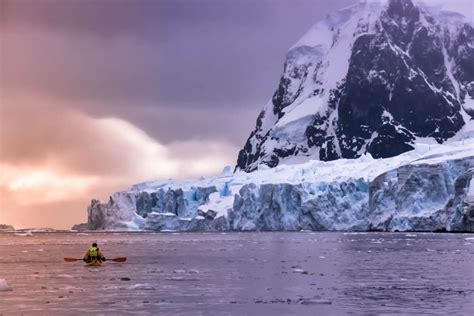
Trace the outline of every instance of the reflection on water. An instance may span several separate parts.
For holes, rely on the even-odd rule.
[[[304,232],[300,233],[172,233],[163,234],[125,233],[94,234],[52,233],[35,233],[31,236],[17,236],[5,233],[0,234],[0,279],[5,279],[12,291],[0,291],[0,313],[53,314],[72,314],[83,313],[122,314],[245,315],[315,315],[391,315],[395,314],[440,315],[469,315],[474,309],[474,235],[461,234],[325,233]],[[128,256],[126,264],[107,262],[101,267],[85,267],[82,262],[64,263],[62,257],[80,257],[93,241],[97,241],[108,258]]]

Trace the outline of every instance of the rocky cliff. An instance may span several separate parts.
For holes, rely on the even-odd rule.
[[[367,1],[336,12],[317,24],[288,51],[280,83],[271,100],[263,109],[257,119],[256,126],[239,154],[236,168],[249,172],[264,164],[273,167],[293,160],[316,159],[327,161],[343,158],[356,158],[368,152],[375,158],[391,157],[413,149],[417,142],[430,140],[441,143],[473,136],[471,120],[474,114],[474,28],[459,13],[435,11],[427,7],[418,6],[410,0],[390,0],[383,4],[379,1]]]

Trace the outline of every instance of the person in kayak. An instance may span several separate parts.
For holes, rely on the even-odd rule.
[[[91,247],[88,249],[83,258],[83,261],[87,263],[95,262],[99,263],[106,260],[105,256],[104,255],[99,249],[97,243],[93,243]]]

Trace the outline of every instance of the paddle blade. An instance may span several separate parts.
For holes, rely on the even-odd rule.
[[[64,258],[64,261],[69,262],[75,262],[83,259],[69,258]]]
[[[128,259],[125,257],[120,257],[112,259],[112,261],[117,262],[124,262]]]

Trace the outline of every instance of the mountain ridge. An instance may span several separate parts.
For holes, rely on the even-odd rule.
[[[472,25],[466,22],[458,14],[450,14],[440,11],[434,16],[426,8],[416,5],[410,0],[390,0],[385,2],[362,2],[334,13],[316,24],[288,51],[279,85],[271,100],[263,109],[257,119],[256,126],[238,157],[236,169],[252,171],[262,164],[272,167],[284,162],[318,159],[326,161],[344,158],[356,158],[368,152],[376,158],[391,157],[412,149],[415,142],[444,142],[472,136],[472,117],[474,113],[474,31]]]

